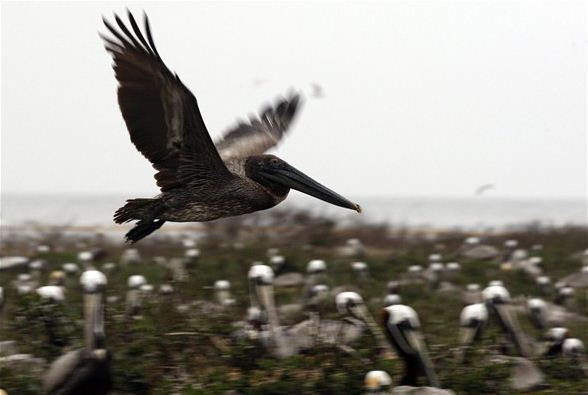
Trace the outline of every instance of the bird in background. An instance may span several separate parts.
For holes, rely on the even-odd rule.
[[[157,171],[155,177],[162,193],[154,198],[131,199],[114,214],[114,222],[119,223],[138,221],[126,235],[126,241],[135,243],[160,228],[166,221],[179,222],[198,222],[245,214],[273,207],[284,200],[292,188],[332,204],[361,212],[360,206],[322,185],[276,156],[264,154],[268,149],[276,146],[291,125],[301,104],[301,97],[295,92],[262,111],[260,116],[241,123],[227,132],[219,142],[213,143],[200,112],[196,99],[176,74],[170,71],[161,58],[154,43],[148,18],[144,16],[145,38],[132,14],[128,12],[129,28],[118,16],[114,17],[118,29],[103,18],[103,22],[112,36],[101,36],[114,62],[113,67],[118,84],[118,102],[133,144],[152,164]]]
[[[496,187],[492,184],[484,184],[475,189],[475,195],[478,196],[479,196],[483,194],[487,191],[494,189]]]

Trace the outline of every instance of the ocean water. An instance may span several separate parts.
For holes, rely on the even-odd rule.
[[[410,227],[457,228],[474,230],[501,229],[535,223],[547,226],[580,225],[587,225],[588,210],[586,201],[581,199],[558,200],[508,199],[491,198],[484,196],[465,198],[421,198],[417,197],[365,198],[351,199],[361,204],[363,211],[362,216],[350,210],[342,209],[294,192],[280,207],[286,209],[294,207],[307,209],[313,213],[331,217],[345,223],[354,222],[358,220],[370,222],[383,222],[396,226]],[[122,205],[129,196],[95,195],[24,195],[2,194],[0,201],[0,219],[2,226],[26,225],[32,223],[39,224],[85,226],[93,225],[108,227],[113,225],[112,216],[115,210]]]

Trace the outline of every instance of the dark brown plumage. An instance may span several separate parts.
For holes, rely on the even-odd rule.
[[[274,156],[262,154],[278,143],[291,125],[300,103],[299,95],[293,94],[279,101],[276,106],[266,108],[258,119],[252,118],[248,123],[242,122],[225,134],[224,138],[215,146],[203,121],[196,98],[164,63],[155,47],[147,17],[145,17],[146,40],[130,11],[128,17],[132,32],[115,14],[115,20],[119,30],[104,19],[106,27],[114,37],[103,37],[107,51],[113,56],[115,74],[119,83],[118,102],[133,144],[153,165],[157,172],[155,177],[162,193],[154,199],[132,199],[115,213],[114,222],[121,223],[138,219],[137,225],[126,236],[128,241],[135,242],[161,227],[165,221],[185,222],[214,220],[218,218],[244,214],[272,207],[284,200],[290,188],[294,188],[326,201],[359,211],[359,206],[324,187]]]

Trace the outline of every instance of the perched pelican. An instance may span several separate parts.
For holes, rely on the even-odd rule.
[[[547,294],[550,290],[551,285],[551,281],[550,277],[546,276],[540,276],[536,278],[536,282],[542,294]]]
[[[307,265],[307,270],[308,276],[305,281],[305,285],[302,294],[302,303],[306,304],[311,296],[311,291],[314,286],[318,284],[321,279],[323,274],[326,272],[327,268],[325,261],[320,259],[314,259],[309,261]]]
[[[198,261],[200,257],[200,250],[196,248],[190,248],[185,251],[185,254],[186,262],[188,266],[192,266],[196,264]]]
[[[279,273],[284,266],[285,264],[285,259],[283,256],[279,255],[274,255],[270,257],[270,263],[274,271],[274,273]]]
[[[231,296],[230,291],[231,285],[229,281],[225,280],[217,280],[214,284],[215,297],[220,306],[230,306],[235,304],[235,300]]]
[[[385,337],[379,327],[374,320],[365,305],[362,298],[358,293],[348,291],[337,294],[335,299],[337,310],[342,314],[348,314],[355,318],[364,322],[375,337],[381,350],[385,352],[392,352],[387,342]]]
[[[400,285],[399,281],[388,281],[386,285],[388,293],[389,294],[397,294],[399,290]]]
[[[137,249],[131,248],[129,248],[124,250],[122,255],[121,256],[120,260],[122,264],[129,264],[138,263],[141,261],[141,257]]]
[[[421,325],[417,314],[413,308],[401,304],[390,306],[384,308],[382,319],[386,334],[389,340],[403,359],[405,363],[405,373],[399,384],[413,386],[417,385],[417,380],[420,375],[424,375],[431,386],[441,388],[430,360],[428,354],[420,329]]]
[[[548,330],[545,335],[545,347],[543,355],[551,356],[561,353],[564,342],[567,338],[569,332],[567,328],[563,327],[555,327]]]
[[[502,329],[508,334],[520,355],[527,358],[531,354],[525,341],[523,338],[521,330],[515,315],[511,312],[511,298],[509,293],[505,287],[500,285],[491,285],[483,290],[482,294],[488,310],[496,316]]]
[[[141,307],[142,301],[141,288],[148,283],[143,275],[131,275],[127,281],[127,285],[129,289],[126,296],[126,311],[127,317],[140,318],[141,314]]]
[[[460,335],[460,344],[462,348],[459,356],[460,362],[465,362],[467,357],[467,348],[471,347],[475,341],[479,339],[481,335],[488,318],[488,311],[486,307],[483,303],[477,303],[466,306],[462,311],[460,317],[461,334]]]
[[[104,340],[102,294],[107,283],[106,277],[101,272],[94,270],[83,272],[80,280],[84,291],[85,339],[85,348],[73,351],[63,355],[53,362],[43,381],[44,391],[49,394],[106,394],[111,387],[110,364],[110,354],[105,348]]]
[[[527,301],[527,305],[530,315],[531,321],[536,328],[543,331],[547,328],[547,306],[546,302],[541,299],[537,298],[532,298]]]
[[[355,262],[351,263],[352,270],[353,270],[360,280],[366,280],[369,276],[369,269],[366,263],[364,262]]]
[[[264,309],[267,315],[267,322],[269,327],[270,343],[270,348],[276,357],[282,358],[293,355],[297,352],[296,345],[294,342],[287,341],[286,335],[280,326],[273,295],[273,282],[274,274],[272,268],[266,265],[256,264],[251,267],[249,271],[248,276],[252,290],[252,307],[260,307]]]
[[[561,287],[558,291],[558,294],[555,300],[555,303],[559,305],[567,305],[572,299],[575,293],[574,288],[567,286],[563,286],[565,287]]]
[[[153,165],[158,172],[155,177],[162,192],[158,197],[149,199],[132,199],[115,213],[114,221],[120,223],[138,220],[136,226],[125,235],[128,242],[136,242],[158,229],[167,221],[180,222],[199,222],[249,213],[270,208],[284,200],[291,188],[338,206],[361,211],[359,206],[315,181],[276,156],[262,154],[277,144],[289,127],[297,111],[300,99],[296,93],[282,100],[274,107],[265,109],[260,117],[237,125],[215,146],[207,130],[195,97],[180,80],[163,62],[154,44],[148,20],[145,16],[146,40],[130,12],[128,16],[132,33],[117,15],[115,19],[119,31],[104,19],[106,27],[114,37],[102,36],[107,50],[113,57],[115,74],[119,83],[118,102],[133,144]]]

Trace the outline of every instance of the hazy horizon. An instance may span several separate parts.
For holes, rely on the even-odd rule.
[[[478,2],[302,3],[131,3],[129,7],[139,19],[143,9],[148,13],[157,47],[164,61],[195,94],[209,131],[215,139],[236,122],[295,87],[307,98],[295,125],[274,153],[344,196],[470,198],[481,184],[496,185],[484,195],[502,199],[587,199],[586,151],[586,3],[576,1],[554,2]],[[2,194],[112,194],[136,197],[157,195],[151,166],[132,146],[116,101],[116,83],[109,58],[97,33],[105,31],[100,16],[125,15],[125,3],[2,3]],[[319,100],[310,95],[312,82],[321,84],[326,96]]]

